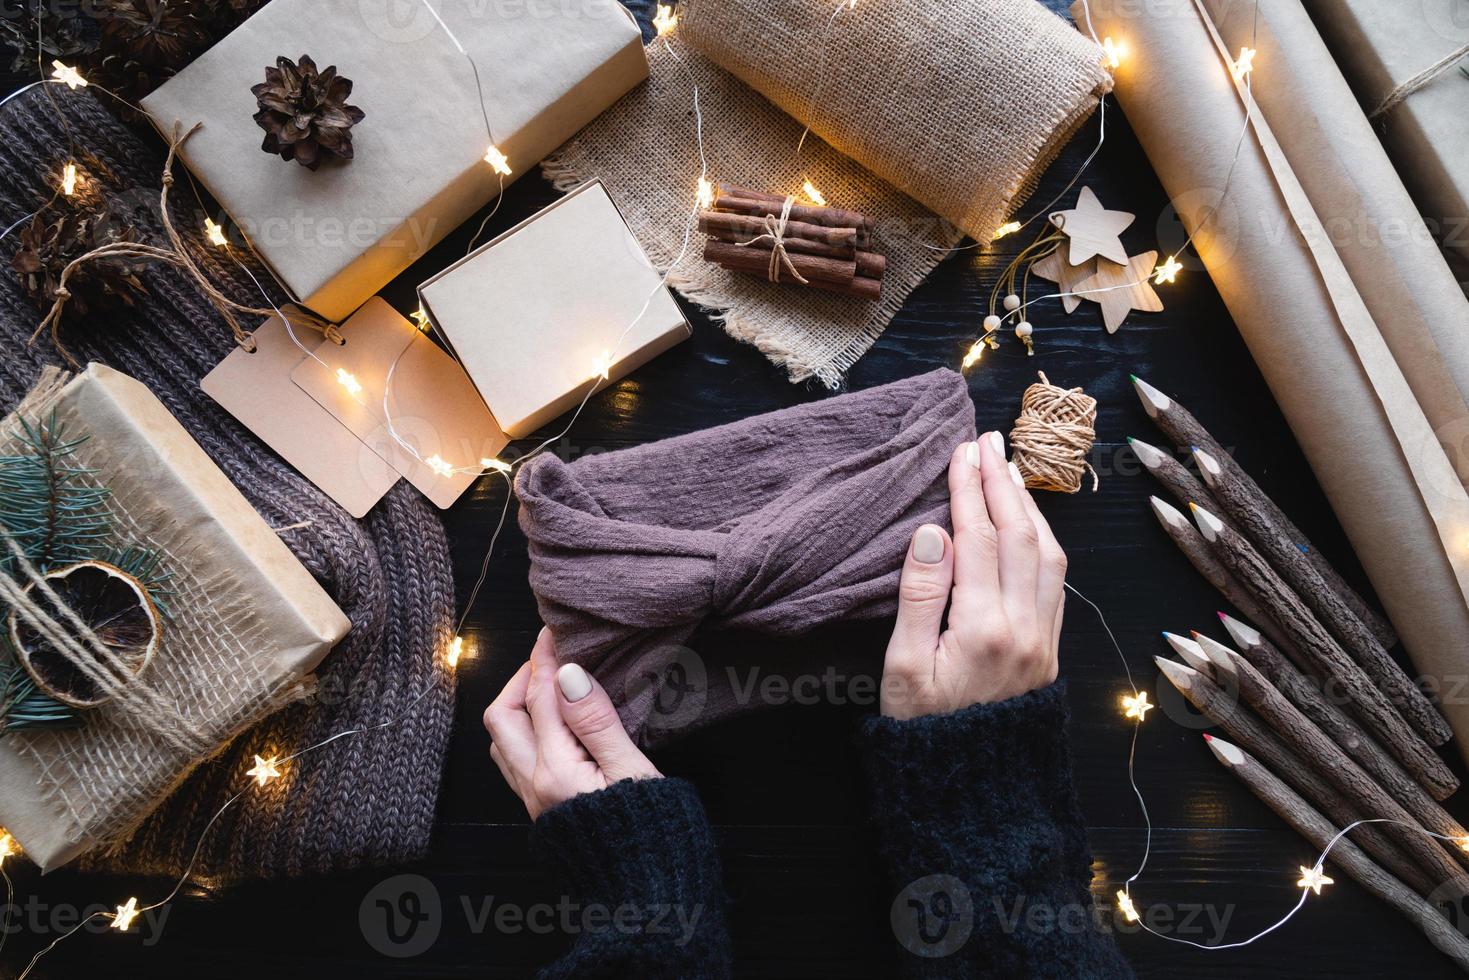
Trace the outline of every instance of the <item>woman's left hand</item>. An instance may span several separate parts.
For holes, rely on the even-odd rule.
[[[661,773],[631,741],[606,691],[578,664],[557,665],[553,637],[548,629],[542,629],[529,660],[485,712],[484,723],[492,738],[491,756],[512,789],[522,799],[533,821],[543,812],[580,794],[598,791],[627,778],[661,778]]]

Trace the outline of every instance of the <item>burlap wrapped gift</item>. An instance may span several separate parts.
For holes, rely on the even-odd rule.
[[[814,378],[834,389],[847,369],[872,345],[912,291],[965,233],[983,243],[1024,203],[1043,171],[1111,87],[1098,44],[1033,0],[936,3],[925,0],[863,0],[854,7],[822,0],[691,0],[680,5],[677,29],[649,49],[650,79],[571,140],[542,167],[561,190],[599,177],[619,204],[636,236],[661,270],[671,267],[680,253],[701,164],[692,109],[698,88],[710,177],[775,193],[799,194],[808,178],[831,204],[865,213],[877,221],[877,247],[889,260],[882,299],[875,303],[772,284],[702,262],[697,241],[669,276],[672,286],[717,312],[729,334],[755,345],[797,381]],[[813,134],[796,150],[807,121]]]
[[[158,652],[135,683],[148,697],[118,699],[86,713],[84,727],[75,730],[10,733],[0,738],[0,821],[38,865],[49,871],[94,848],[122,840],[200,763],[242,731],[307,690],[302,680],[349,630],[348,619],[227,478],[146,387],[117,371],[95,364],[68,384],[59,372],[49,370],[33,392],[0,427],[0,455],[18,452],[18,420],[57,420],[69,439],[85,438],[72,459],[112,492],[108,505],[117,541],[155,551],[169,577],[169,615]]]

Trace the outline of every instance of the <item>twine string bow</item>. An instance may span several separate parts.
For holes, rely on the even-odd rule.
[[[767,272],[768,281],[778,284],[781,280],[781,266],[785,267],[796,281],[804,285],[809,284],[808,280],[799,273],[789,255],[785,246],[785,235],[795,201],[794,197],[786,196],[779,219],[772,215],[767,214],[763,218],[764,233],[751,240],[739,243],[743,246],[750,246],[769,239],[773,244]]]
[[[1044,373],[1039,371],[1040,383],[1031,385],[1023,395],[1021,411],[1011,435],[1012,457],[1024,480],[1027,488],[1074,494],[1080,490],[1084,474],[1091,473],[1093,493],[1099,488],[1099,476],[1087,460],[1096,439],[1095,426],[1098,403],[1080,388],[1065,389],[1052,385]]]

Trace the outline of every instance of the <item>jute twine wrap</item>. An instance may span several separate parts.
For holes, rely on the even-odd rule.
[[[781,193],[795,192],[808,177],[833,205],[868,213],[877,222],[877,247],[890,261],[881,301],[875,303],[765,282],[699,261],[696,246],[669,280],[682,294],[714,311],[732,337],[754,344],[797,382],[815,378],[831,389],[880,335],[914,288],[959,240],[958,226],[985,241],[1024,199],[1045,167],[1110,85],[1095,44],[1032,0],[986,0],[982,3],[935,4],[925,0],[868,0],[837,18],[812,132],[799,159],[794,155],[814,87],[821,35],[835,5],[822,0],[700,0],[682,4],[671,55],[661,40],[649,46],[650,81],[627,96],[544,163],[543,172],[562,190],[599,177],[613,194],[636,236],[660,270],[666,270],[680,250],[700,168],[692,108],[695,83],[699,86],[711,178]]]
[[[1094,445],[1098,403],[1079,388],[1065,389],[1052,385],[1043,372],[1039,374],[1040,383],[1031,385],[1024,394],[1020,414],[1011,435],[1012,459],[1030,489],[1069,493],[1081,490],[1083,475],[1091,473],[1093,493],[1099,488],[1099,477],[1087,459]]]
[[[150,293],[135,308],[67,319],[62,333],[78,360],[106,363],[145,383],[229,477],[352,620],[352,631],[322,665],[314,699],[285,707],[218,749],[114,850],[84,860],[93,869],[178,875],[219,806],[239,790],[254,753],[285,754],[347,729],[365,728],[406,715],[402,723],[334,743],[289,768],[285,777],[247,794],[213,826],[195,871],[214,879],[328,873],[376,863],[399,864],[421,857],[429,844],[454,705],[453,682],[442,655],[451,634],[454,592],[444,527],[430,504],[403,483],[362,521],[353,520],[203,394],[197,381],[236,345],[234,333],[189,273],[170,264],[159,264],[142,274]],[[116,122],[89,93],[52,89],[78,138],[85,191],[100,194],[157,242],[168,241],[157,214],[166,146],[151,136],[145,140]],[[43,93],[27,93],[0,113],[0,212],[24,215],[52,196],[50,181],[69,157],[66,133]],[[27,344],[42,314],[10,274],[0,276],[0,410],[10,411],[59,357],[50,344]],[[234,299],[255,305],[261,298],[255,283],[228,257],[201,240],[203,217],[181,171],[169,203],[172,221],[201,272]],[[112,787],[79,803],[100,828],[122,827],[137,801],[160,786],[155,777],[150,787]],[[228,731],[231,714],[242,720],[271,697],[248,675],[230,681],[248,692],[242,704],[223,689],[206,696],[225,700],[209,731]],[[118,532],[163,549],[171,570],[202,567],[184,544],[155,541],[123,519]],[[56,778],[89,778],[88,770],[71,761],[59,763]],[[194,593],[218,587],[206,577],[176,584]],[[273,287],[266,269],[250,265],[260,283]],[[0,247],[6,261],[17,245],[12,237]]]

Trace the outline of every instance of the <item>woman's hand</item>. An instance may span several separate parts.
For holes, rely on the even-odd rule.
[[[954,538],[936,525],[923,525],[914,534],[902,574],[896,627],[886,653],[881,709],[884,715],[900,719],[953,712],[977,703],[1001,701],[1048,685],[1056,679],[1067,559],[1012,464],[1005,461],[1003,437],[996,431],[957,448],[948,470]]]
[[[575,796],[603,789],[627,778],[661,778],[661,774],[629,738],[607,693],[582,667],[570,663],[558,669],[551,631],[542,629],[530,658],[486,711],[483,719],[492,739],[490,755],[509,784],[525,804],[533,821],[548,809]]]

